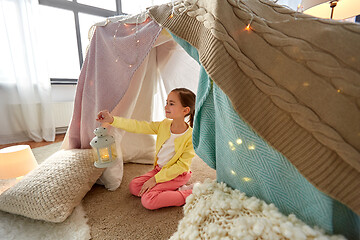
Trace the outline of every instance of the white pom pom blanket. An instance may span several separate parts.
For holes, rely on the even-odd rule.
[[[193,194],[188,197],[184,209],[184,218],[179,222],[178,229],[170,239],[172,240],[183,239],[209,239],[213,240],[220,239],[267,239],[271,240],[282,239],[322,239],[341,240],[345,239],[343,236],[337,235],[332,236],[326,235],[322,229],[315,227],[310,227],[293,215],[286,216],[279,212],[277,208],[272,204],[268,204],[254,197],[249,198],[243,193],[238,190],[234,190],[228,187],[223,183],[218,183],[215,181],[206,180],[203,184],[196,184],[193,190]]]

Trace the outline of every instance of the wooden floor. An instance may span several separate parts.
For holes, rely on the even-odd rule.
[[[44,146],[57,142],[62,142],[65,136],[65,132],[64,134],[59,134],[55,136],[55,141],[53,142],[44,142],[46,141],[40,142],[29,141],[25,142],[21,142],[9,144],[6,144],[0,145],[0,149],[7,147],[13,146],[16,145],[29,145],[31,149],[38,147]]]

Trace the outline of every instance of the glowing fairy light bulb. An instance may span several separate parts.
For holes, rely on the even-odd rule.
[[[234,151],[237,149],[235,148],[233,143],[230,141],[228,143],[231,150]]]
[[[245,177],[241,179],[244,180],[246,182],[247,182],[251,181],[251,178]]]
[[[252,16],[251,14],[251,18],[248,24],[245,29],[246,31],[250,31],[251,29],[251,27],[250,26],[254,18],[253,14]]]
[[[238,145],[242,144],[242,141],[239,137],[236,141],[236,142]]]
[[[251,150],[255,150],[255,145],[252,145],[252,144],[248,146],[248,149]]]
[[[233,170],[230,171],[232,175],[236,175],[236,172]]]
[[[129,65],[130,69],[132,66],[133,65]]]

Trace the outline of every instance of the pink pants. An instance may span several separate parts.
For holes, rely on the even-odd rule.
[[[142,205],[146,208],[151,210],[158,209],[163,207],[176,206],[181,206],[185,204],[185,200],[192,192],[192,190],[184,190],[182,191],[176,190],[181,186],[187,183],[191,176],[191,172],[186,172],[173,179],[166,182],[158,183],[148,192],[142,195],[141,199]],[[141,176],[134,178],[130,183],[129,188],[131,193],[136,196],[139,196],[140,189],[145,182],[159,172],[161,168],[157,165],[153,170]]]

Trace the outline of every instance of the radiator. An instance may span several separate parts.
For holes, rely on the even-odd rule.
[[[63,133],[65,133],[69,125],[73,112],[73,108],[74,102],[53,102],[52,104],[54,121],[55,121],[56,134]]]

